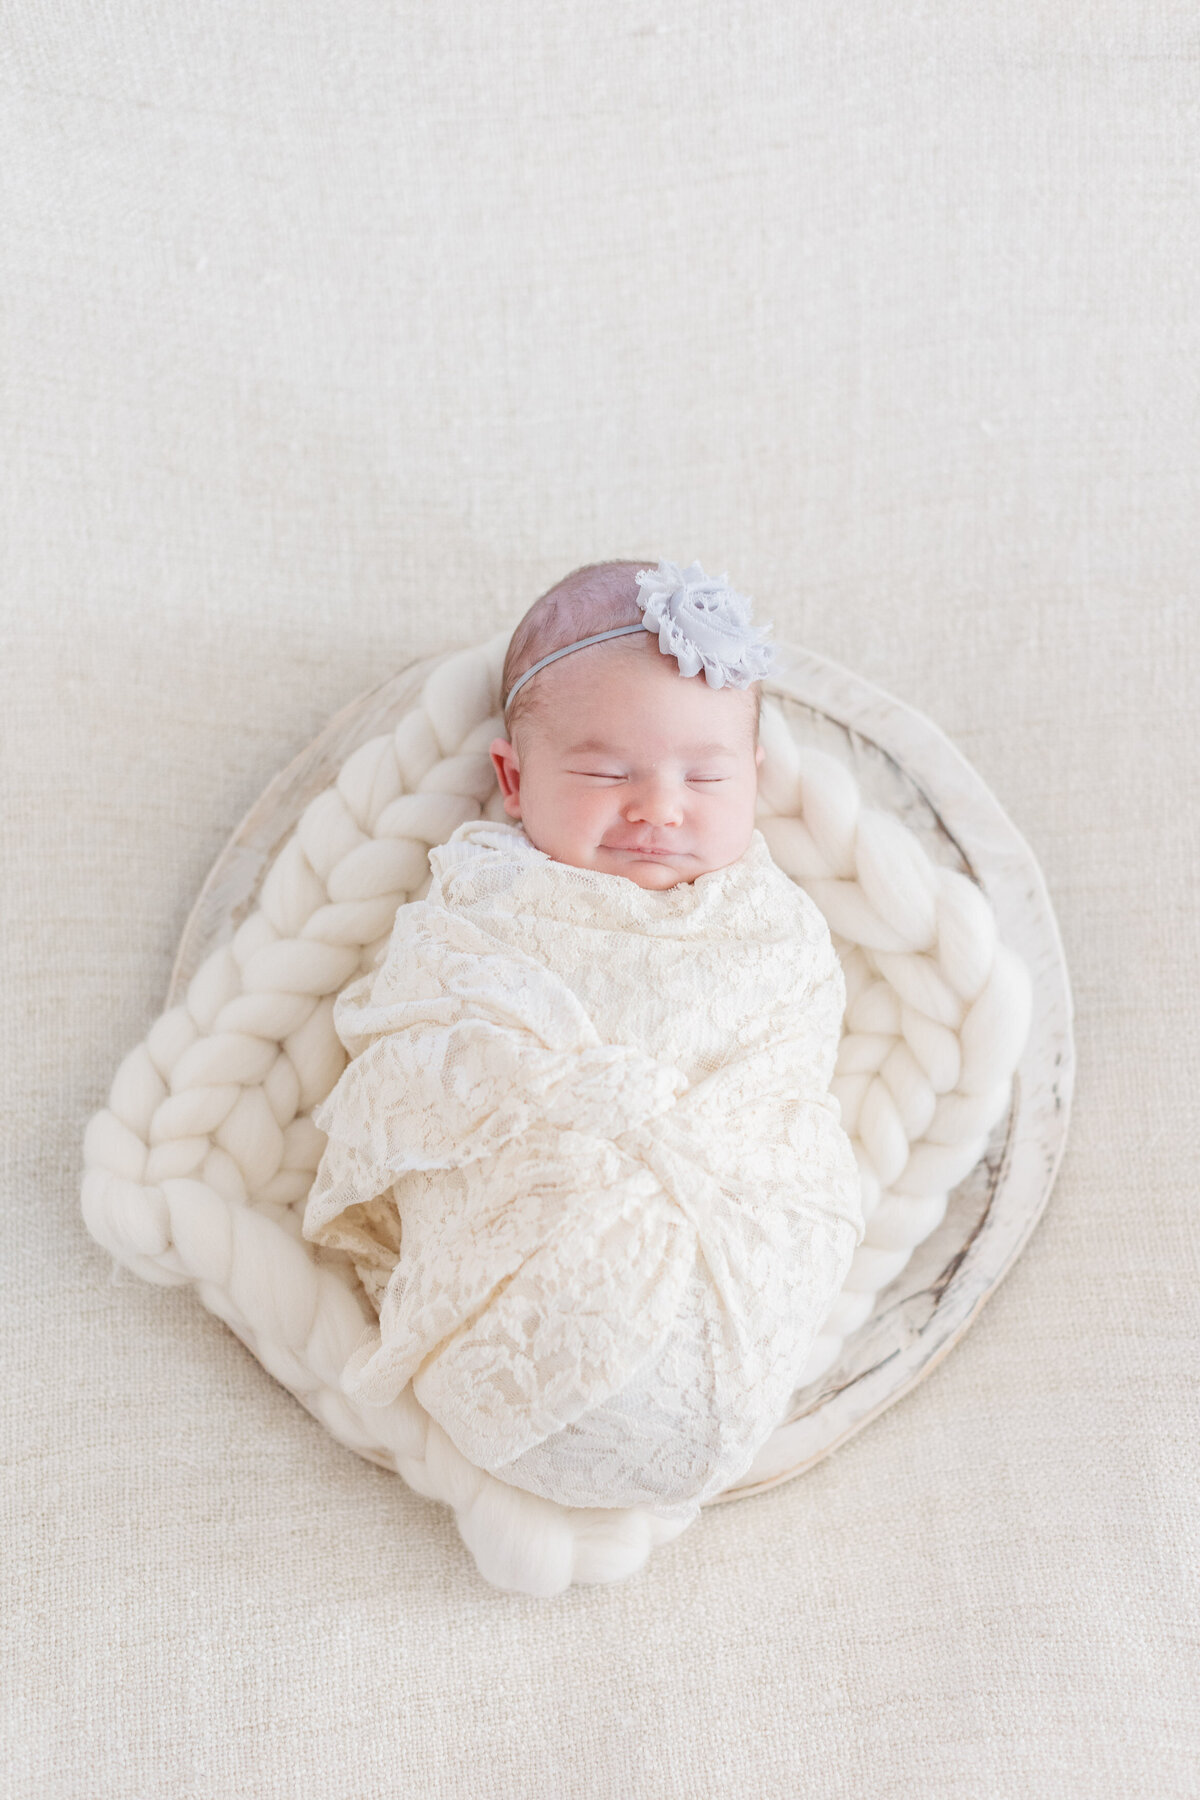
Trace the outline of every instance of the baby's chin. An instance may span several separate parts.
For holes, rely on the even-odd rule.
[[[702,870],[689,867],[686,871],[666,861],[655,859],[639,860],[631,858],[625,860],[625,866],[612,870],[644,888],[658,890],[667,889],[673,886],[692,882]]]
[[[698,858],[669,858],[639,857],[616,852],[600,850],[596,852],[594,866],[604,872],[617,874],[646,889],[664,890],[673,886],[692,882],[706,870]]]

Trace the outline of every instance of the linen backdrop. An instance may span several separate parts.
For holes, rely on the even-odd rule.
[[[3,1795],[52,1800],[515,1796],[1099,1799],[1200,1794],[1197,1610],[1197,795],[1200,92],[1194,7],[970,0],[534,3],[164,0],[151,7],[14,0],[0,25],[3,604],[4,1360]],[[539,1602],[486,1588],[445,1511],[336,1444],[191,1296],[116,1273],[80,1222],[81,1134],[121,1059],[160,1012],[179,931],[211,860],[252,800],[334,711],[409,658],[488,635],[584,560],[665,556],[728,572],[784,637],[845,663],[937,720],[992,785],[1045,868],[1074,980],[1079,1066],[1072,1134],[1055,1193],[1025,1252],[967,1336],[919,1388],[808,1475],[712,1511],[629,1582]]]

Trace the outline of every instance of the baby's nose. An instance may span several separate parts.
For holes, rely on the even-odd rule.
[[[631,791],[625,814],[631,820],[659,824],[679,823],[683,814],[683,798],[680,786],[669,778],[646,778]]]

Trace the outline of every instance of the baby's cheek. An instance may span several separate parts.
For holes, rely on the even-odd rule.
[[[618,811],[613,790],[598,787],[572,796],[570,814],[575,824],[589,835],[601,837],[618,815]]]

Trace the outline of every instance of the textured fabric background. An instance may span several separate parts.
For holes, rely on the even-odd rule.
[[[1,24],[3,738],[5,1596],[0,1792],[26,1800],[360,1800],[450,1797],[1121,1800],[1200,1795],[1197,1119],[1197,572],[1200,561],[1200,87],[1194,6],[926,0],[486,5],[350,0],[89,6],[15,0]],[[787,637],[847,664],[936,719],[991,783],[1046,869],[1074,979],[1080,1064],[1071,1141],[1046,1217],[977,1324],[920,1388],[804,1478],[706,1515],[629,1583],[538,1603],[485,1587],[444,1510],[337,1446],[192,1297],[113,1272],[78,1216],[82,1132],[122,1057],[160,1012],[178,934],[212,857],[270,777],[342,705],[411,656],[486,635],[583,560],[664,555],[728,572]]]

